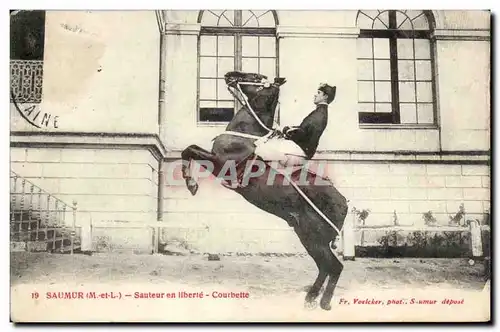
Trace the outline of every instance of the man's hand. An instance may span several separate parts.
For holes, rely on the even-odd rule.
[[[270,138],[275,137],[283,137],[285,136],[283,132],[278,129],[275,129],[271,135],[270,134]]]
[[[285,128],[284,126],[283,132],[286,138],[290,138],[291,137],[296,133],[301,130],[301,128],[296,126],[292,127],[286,126]]]
[[[288,134],[287,134],[290,128],[289,126],[285,126],[283,129],[283,133],[285,138],[288,138],[289,137]]]

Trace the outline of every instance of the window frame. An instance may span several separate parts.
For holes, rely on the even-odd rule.
[[[279,78],[279,39],[277,33],[277,27],[279,23],[278,17],[275,10],[268,10],[272,13],[274,20],[274,27],[268,27],[220,26],[202,26],[202,21],[205,10],[200,10],[197,22],[201,25],[197,40],[197,84],[196,107],[196,121],[198,126],[219,126],[226,125],[231,121],[200,121],[200,89],[201,77],[200,73],[201,51],[201,39],[205,36],[233,36],[235,49],[234,54],[234,70],[241,70],[242,66],[242,60],[244,57],[242,54],[242,37],[246,36],[253,37],[273,37],[275,40],[275,76]],[[234,10],[234,14],[235,24],[241,24],[241,19],[243,10]],[[234,115],[242,106],[236,98],[233,98],[234,102]],[[257,58],[267,58],[260,56]]]
[[[379,10],[379,15],[386,11],[389,19],[389,26],[385,29],[365,29],[361,28],[358,38],[374,39],[381,38],[389,41],[390,80],[387,81],[391,83],[391,113],[373,112],[362,112],[358,111],[358,123],[361,128],[437,128],[439,125],[437,98],[436,63],[435,59],[436,49],[436,45],[434,35],[435,25],[435,21],[431,11],[425,10],[419,15],[412,19],[413,20],[424,14],[428,24],[428,29],[424,30],[412,30],[398,29],[397,25],[396,14],[400,12],[407,16],[406,13],[396,10]],[[400,109],[402,104],[399,99],[399,83],[406,80],[399,80],[399,73],[397,47],[398,40],[402,39],[423,39],[429,41],[429,59],[424,61],[430,61],[431,75],[430,81],[432,96],[432,101],[423,103],[432,105],[433,123],[401,123]],[[371,81],[374,85],[377,80],[375,76],[370,80],[361,80],[357,77],[357,82],[364,81]],[[367,59],[356,57],[357,63],[359,67],[359,60],[375,60],[374,53],[372,59]],[[356,21],[358,22],[359,15],[365,15],[362,11],[358,11]],[[416,108],[419,103],[417,99],[415,102],[408,102],[408,104],[414,104]],[[416,62],[418,59],[414,53],[412,61]],[[426,80],[418,80],[414,77],[413,82],[428,81]],[[374,94],[374,108],[378,104]],[[358,96],[357,105],[361,103]]]

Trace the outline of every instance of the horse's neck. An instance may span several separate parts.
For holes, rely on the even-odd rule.
[[[226,128],[227,131],[232,131],[244,133],[253,135],[262,136],[268,133],[266,129],[262,127],[254,117],[250,113],[244,106],[236,114]],[[265,116],[259,115],[261,116],[261,120],[268,128],[272,129],[272,124],[273,114]]]

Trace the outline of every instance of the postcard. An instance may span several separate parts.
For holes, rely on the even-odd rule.
[[[370,323],[379,322],[490,322],[491,80],[491,12],[487,10],[208,10],[10,10],[10,316],[12,322],[287,322]]]

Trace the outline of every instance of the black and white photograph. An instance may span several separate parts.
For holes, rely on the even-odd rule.
[[[375,10],[210,9],[106,10],[10,9],[9,163],[10,193],[10,318],[13,323],[58,322],[265,323],[491,322],[491,214],[492,14],[491,10],[442,10],[386,9]]]

